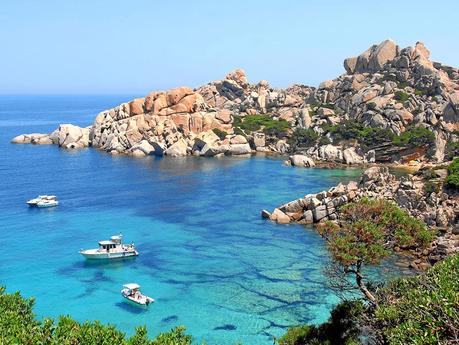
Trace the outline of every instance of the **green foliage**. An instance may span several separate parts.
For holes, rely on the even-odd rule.
[[[325,323],[318,326],[305,325],[296,327],[289,328],[288,330],[279,340],[279,345],[295,345],[318,344],[326,344],[335,345],[357,343],[357,337],[359,333],[357,326],[364,309],[363,303],[359,301],[344,301],[335,307],[332,311],[329,320]]]
[[[414,344],[418,345],[437,344],[452,344],[457,342],[459,327],[459,255],[457,254],[432,267],[425,274],[414,277],[397,279],[391,282],[378,293],[379,306],[374,313],[376,327],[382,334],[386,344]]]
[[[459,157],[459,142],[456,141],[456,142],[453,141],[448,143],[445,149],[445,158],[449,160]]]
[[[139,327],[131,338],[126,339],[125,334],[111,325],[102,325],[99,321],[79,323],[68,316],[61,316],[56,324],[53,319],[36,320],[33,311],[34,299],[24,299],[18,292],[11,294],[5,293],[5,288],[0,287],[0,344],[34,344],[67,345],[79,344],[92,345],[110,345],[114,344],[125,345],[190,345],[192,341],[192,336],[184,334],[185,329],[181,327],[174,328],[169,332],[161,334],[153,340],[148,340],[146,327]]]
[[[225,138],[228,134],[226,131],[223,131],[217,128],[214,128],[213,131],[220,139],[220,140],[224,140]]]
[[[394,136],[392,141],[395,145],[400,146],[407,146],[412,148],[425,145],[432,145],[435,140],[435,136],[433,132],[423,127],[419,127],[409,126],[405,132],[398,136]]]
[[[448,166],[448,175],[445,181],[445,182],[448,186],[453,188],[455,189],[459,189],[459,158],[455,158],[452,163]]]
[[[431,181],[427,181],[424,186],[425,190],[425,192],[429,194],[434,193],[438,193],[440,190],[440,184],[437,182]]]
[[[295,129],[292,134],[288,141],[289,145],[293,148],[296,147],[306,147],[313,146],[317,141],[319,137],[318,133],[313,130],[314,129],[308,128],[295,128]]]
[[[410,95],[403,91],[399,91],[395,92],[395,97],[394,97],[397,101],[402,103],[406,101],[410,98]]]
[[[426,95],[426,91],[422,90],[416,89],[414,92],[416,96],[421,96],[419,97]]]
[[[330,103],[322,103],[324,104],[320,104],[319,107],[325,108],[333,110],[335,110],[335,108],[334,104]]]
[[[364,199],[348,204],[340,208],[341,218],[341,223],[335,223],[330,221],[320,224],[317,228],[320,235],[325,238],[333,259],[337,266],[331,278],[339,282],[343,275],[352,275],[359,290],[370,303],[377,304],[376,299],[366,285],[362,272],[363,265],[377,265],[385,258],[389,256],[395,246],[412,247],[426,247],[433,239],[435,233],[427,228],[424,223],[413,217],[393,203],[383,199]],[[344,279],[344,284],[349,283]],[[342,289],[345,286],[337,286]]]
[[[327,137],[328,136],[322,135],[319,140],[319,145],[326,145],[331,144],[331,140]]]
[[[239,135],[246,136],[246,134],[238,127],[234,127],[234,134]]]
[[[280,136],[285,136],[287,132],[291,125],[286,120],[282,119],[277,120],[273,119],[270,115],[266,114],[262,114],[260,115],[250,115],[243,117],[237,116],[233,116],[233,125],[235,128],[235,132],[237,130],[243,133],[247,133],[248,134],[252,132],[259,131],[263,128],[263,132],[269,135]]]
[[[333,138],[337,141],[356,139],[360,144],[369,149],[375,146],[391,141],[394,135],[390,130],[374,127],[366,126],[354,120],[348,120],[336,125],[328,125],[323,127],[324,131],[331,134]]]
[[[404,89],[409,86],[408,83],[404,82],[401,82],[397,84],[398,88],[403,89]]]
[[[289,122],[283,119],[276,120],[278,121],[273,120],[266,124],[264,128],[263,127],[263,132],[268,135],[270,135],[278,137],[282,137],[286,136],[287,133],[290,128],[290,126]]]

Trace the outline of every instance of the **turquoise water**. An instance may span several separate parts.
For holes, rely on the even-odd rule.
[[[260,218],[260,209],[271,209],[280,204],[308,193],[322,190],[359,174],[358,170],[297,169],[284,167],[281,159],[249,158],[147,158],[113,157],[93,149],[66,151],[53,146],[13,145],[8,142],[13,136],[26,132],[50,132],[60,123],[90,124],[97,112],[130,99],[130,96],[0,96],[0,220],[1,242],[4,249],[0,272],[0,283],[7,286],[8,291],[20,290],[24,296],[36,296],[36,312],[39,317],[68,314],[79,320],[99,320],[115,324],[128,333],[132,333],[136,325],[146,324],[152,334],[184,324],[197,341],[205,340],[207,344],[232,344],[238,341],[248,344],[272,344],[272,337],[282,335],[288,326],[309,322],[323,322],[337,299],[326,286],[322,270],[328,259],[322,240],[313,229],[297,225],[280,226]],[[127,241],[136,243],[141,255],[134,259],[104,263],[87,262],[78,253],[79,248],[95,248],[98,241],[121,231]],[[121,284],[137,281],[146,293],[158,301],[146,311],[125,303],[120,295]],[[54,209],[31,209],[24,203],[27,199],[43,193],[59,195],[61,205]]]

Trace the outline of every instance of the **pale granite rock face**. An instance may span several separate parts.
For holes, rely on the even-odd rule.
[[[304,155],[297,154],[289,157],[289,161],[288,159],[285,164],[299,167],[312,167],[316,166],[314,161],[311,157]]]
[[[79,148],[91,146],[113,154],[141,155],[146,153],[162,155],[178,141],[187,143],[186,154],[212,156],[227,154],[244,154],[249,152],[246,143],[253,151],[278,153],[284,155],[305,154],[316,160],[348,164],[359,164],[367,162],[403,162],[413,160],[421,162],[437,162],[445,157],[446,143],[459,141],[459,70],[430,60],[430,51],[419,41],[414,46],[401,49],[391,39],[372,46],[356,57],[345,59],[344,66],[347,73],[321,83],[318,88],[301,85],[293,85],[285,89],[273,88],[266,79],[250,84],[244,71],[239,69],[229,73],[223,78],[194,89],[184,86],[177,87],[170,90],[151,92],[143,98],[137,98],[97,114],[92,127],[85,129],[64,125],[51,134],[36,134],[19,136],[13,139],[13,143],[57,144],[65,148]],[[362,126],[388,130],[397,136],[414,127],[423,127],[435,133],[436,140],[430,147],[411,152],[409,148],[397,147],[389,141],[372,146],[370,140],[364,143],[353,138],[344,138],[335,132],[348,121]],[[241,123],[246,116],[263,115],[288,125],[284,131],[272,126],[269,131],[262,126],[258,129],[243,129]],[[314,136],[318,139],[294,141],[294,136]],[[149,143],[154,149],[139,149]],[[201,133],[206,133],[207,138],[203,140]]]

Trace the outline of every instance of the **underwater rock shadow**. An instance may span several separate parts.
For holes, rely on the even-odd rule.
[[[166,317],[162,319],[161,320],[161,324],[165,324],[178,321],[178,316],[176,315],[171,315]]]
[[[237,329],[237,326],[236,326],[232,324],[226,324],[224,325],[215,327],[215,328],[212,329],[215,330],[220,330],[229,331],[233,331]]]

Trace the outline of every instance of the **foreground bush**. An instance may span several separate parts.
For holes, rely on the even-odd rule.
[[[459,253],[430,268],[422,275],[406,278],[399,278],[388,282],[384,288],[380,289],[376,295],[378,302],[378,308],[371,308],[357,301],[342,303],[334,309],[328,322],[318,326],[307,325],[290,328],[279,340],[280,345],[338,344],[366,344],[411,345],[458,344],[459,334]]]
[[[459,253],[437,264],[424,274],[414,277],[397,279],[392,281],[378,293],[379,307],[375,312],[376,326],[381,332],[383,340],[389,344],[457,344],[459,337]]]
[[[358,324],[365,306],[359,301],[345,301],[335,307],[332,311],[329,320],[325,323],[318,326],[306,325],[291,328],[278,341],[280,345],[292,345],[315,344],[326,344],[335,345],[357,343],[359,333]]]
[[[191,345],[192,337],[184,333],[185,327],[177,327],[166,333],[162,333],[152,340],[148,340],[146,327],[137,327],[135,335],[130,338],[126,338],[125,334],[111,325],[102,325],[99,321],[79,323],[68,316],[61,316],[57,322],[46,317],[43,321],[36,320],[33,311],[34,299],[24,299],[18,292],[11,294],[5,293],[5,288],[0,287],[0,344],[32,344],[67,345],[80,344],[93,345]]]

